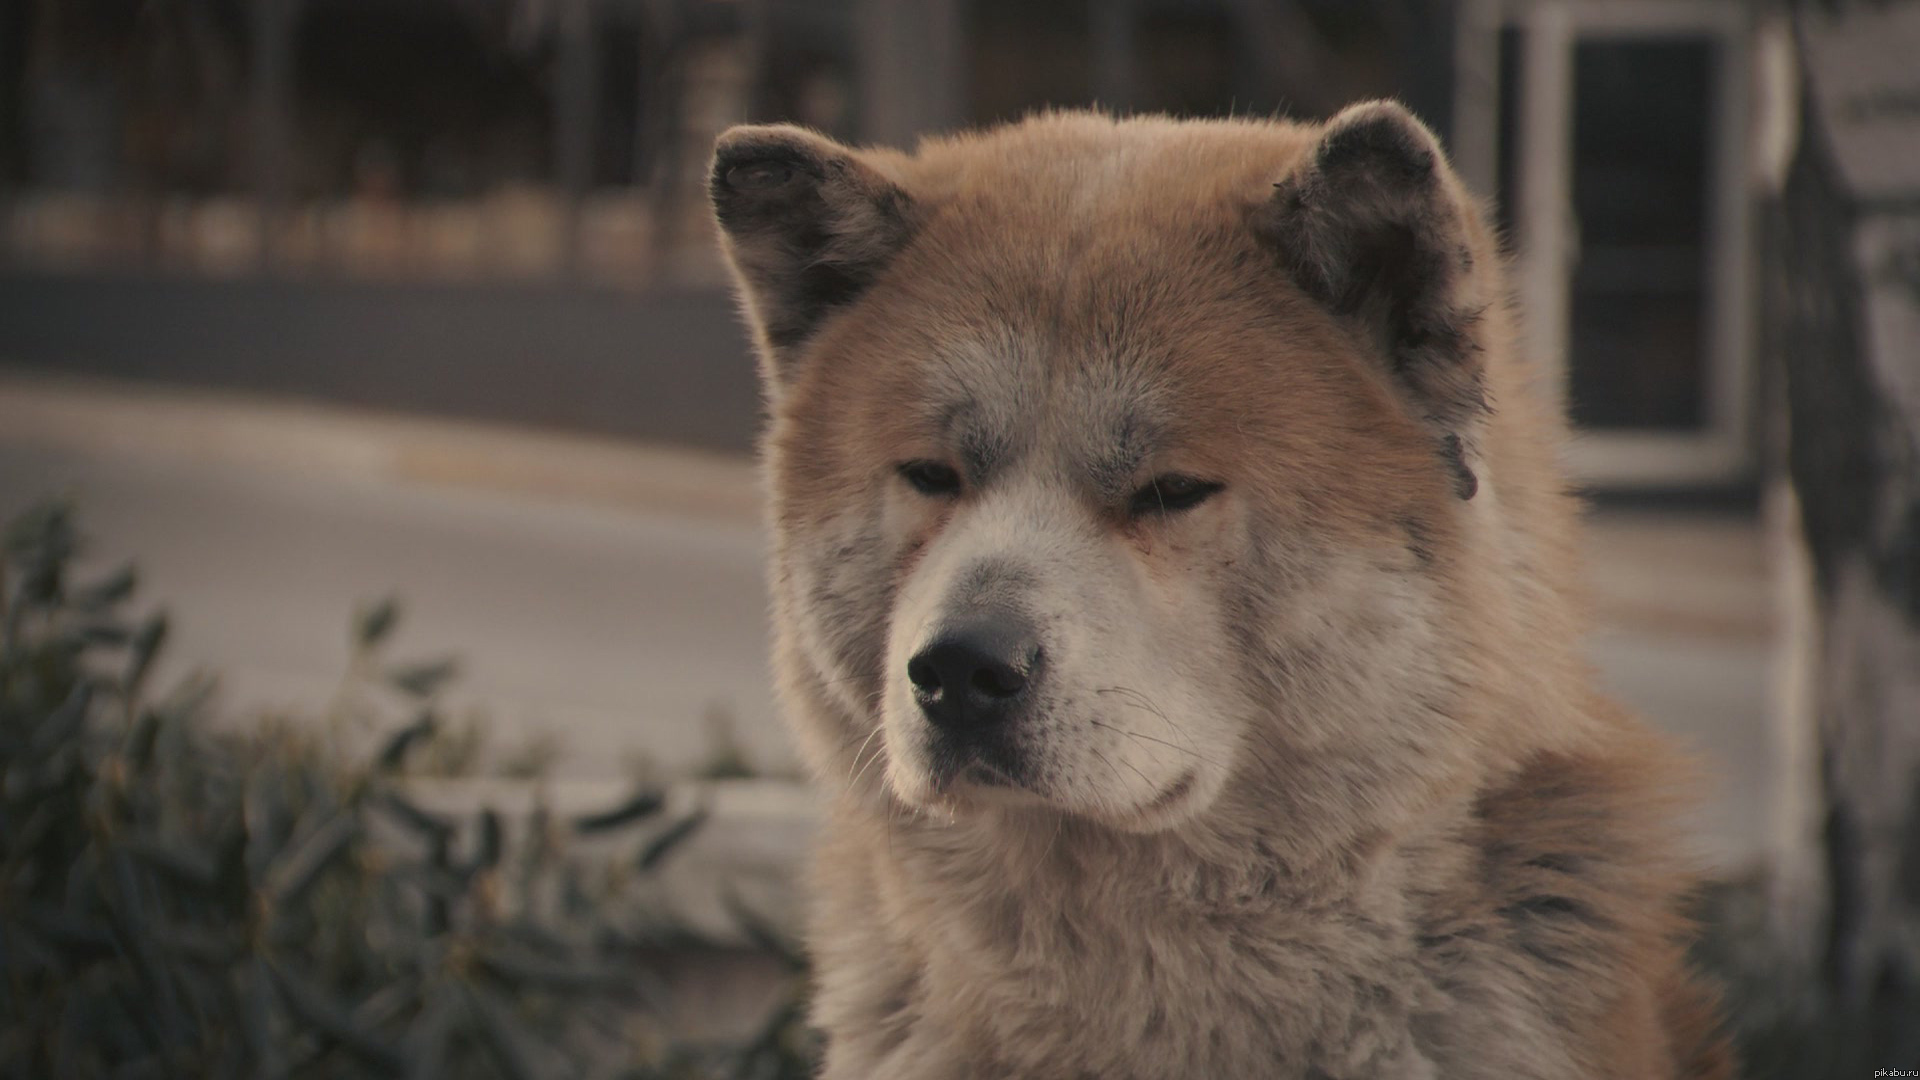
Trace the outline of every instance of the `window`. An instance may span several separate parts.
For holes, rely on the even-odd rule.
[[[1456,152],[1471,184],[1496,191],[1501,222],[1515,247],[1528,338],[1564,390],[1577,431],[1571,463],[1580,480],[1599,487],[1699,486],[1740,482],[1752,470],[1751,399],[1750,209],[1743,173],[1747,99],[1746,16],[1739,3],[1714,0],[1542,0],[1511,5],[1475,1],[1462,6]]]

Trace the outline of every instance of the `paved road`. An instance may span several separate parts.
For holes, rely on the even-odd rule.
[[[175,666],[208,665],[224,673],[232,705],[315,707],[333,692],[347,659],[347,627],[355,606],[392,590],[406,600],[407,618],[396,644],[403,654],[459,653],[468,667],[460,700],[485,709],[508,745],[542,732],[564,738],[563,776],[617,778],[641,752],[669,771],[698,766],[712,746],[703,715],[723,710],[763,768],[790,769],[794,757],[773,713],[766,671],[762,552],[750,471],[743,462],[611,444],[568,443],[495,429],[443,430],[430,420],[381,419],[232,402],[177,402],[0,382],[0,515],[50,491],[76,495],[99,562],[139,559],[145,596],[165,602],[176,620]],[[1701,819],[1712,854],[1730,865],[1756,853],[1765,833],[1772,760],[1766,705],[1770,687],[1764,563],[1751,521],[1607,515],[1594,531],[1592,556],[1604,620],[1593,653],[1616,693],[1692,743],[1723,780]]]
[[[414,484],[270,472],[239,464],[131,459],[15,446],[0,449],[0,515],[49,492],[76,496],[94,559],[103,566],[137,557],[144,596],[167,606],[175,631],[170,649],[175,673],[200,665],[219,671],[236,712],[273,705],[310,712],[333,693],[348,662],[348,628],[355,606],[391,592],[405,599],[405,620],[393,646],[401,656],[455,653],[468,671],[455,701],[485,708],[506,746],[540,732],[564,737],[563,773],[585,777],[619,776],[641,751],[668,770],[695,767],[711,749],[706,714],[723,710],[762,767],[788,768],[793,760],[773,719],[766,672],[761,536],[753,523],[580,505]]]

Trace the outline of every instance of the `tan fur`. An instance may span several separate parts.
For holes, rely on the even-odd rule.
[[[1597,692],[1581,651],[1586,617],[1574,548],[1577,513],[1558,470],[1561,413],[1516,343],[1496,244],[1423,129],[1395,105],[1358,106],[1328,127],[1257,121],[1187,122],[1063,113],[899,152],[852,151],[791,128],[737,129],[721,139],[715,197],[767,370],[777,669],[786,708],[831,806],[814,881],[815,1018],[829,1037],[825,1077],[918,1079],[1213,1077],[1720,1078],[1732,1072],[1707,996],[1682,968],[1687,867],[1673,835],[1674,754]],[[926,771],[925,733],[897,668],[950,606],[968,567],[1016,559],[1060,639],[1060,714],[1032,717],[1034,754],[1052,763],[1012,795]],[[951,423],[956,410],[981,430],[994,471],[947,500],[916,496],[895,471],[905,460],[968,460]],[[1435,258],[1433,274],[1387,285],[1350,271],[1343,213]],[[1224,480],[1222,494],[1180,515],[1128,517],[1108,494],[1174,472]],[[1099,480],[1102,455],[1123,443],[1137,451],[1125,478]],[[1376,161],[1413,163],[1375,183]]]

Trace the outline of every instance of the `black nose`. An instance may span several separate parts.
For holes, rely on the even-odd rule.
[[[1038,673],[1040,651],[1032,634],[1014,626],[996,622],[949,628],[908,661],[907,674],[922,710],[935,725],[954,732],[997,724],[1012,714]]]

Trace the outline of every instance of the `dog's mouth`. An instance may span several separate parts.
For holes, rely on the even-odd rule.
[[[1131,808],[1060,805],[1018,761],[1006,761],[986,748],[966,745],[938,754],[929,775],[929,792],[950,810],[972,804],[1032,805],[1039,802],[1129,832],[1155,832],[1182,816],[1182,808],[1199,786],[1199,771],[1189,768],[1145,802]]]
[[[945,807],[949,813],[967,807],[1031,805],[1050,801],[1043,778],[1025,755],[1013,747],[991,740],[942,743],[934,746],[924,768],[925,785],[914,801]]]
[[[1043,806],[1124,832],[1153,833],[1177,825],[1202,808],[1210,787],[1208,773],[1190,762],[1136,762],[1088,750],[1093,767],[1083,776],[1060,766],[1061,751],[1008,725],[972,730],[939,729],[927,724],[906,746],[890,770],[895,791],[910,805],[952,813],[970,808]],[[1077,759],[1068,746],[1064,754],[1069,763]]]
[[[985,787],[996,787],[1007,788],[1019,786],[1013,779],[991,765],[978,761],[967,764],[959,773],[957,780]]]
[[[944,793],[960,785],[999,790],[1032,790],[1027,770],[1018,756],[991,744],[962,743],[943,745],[935,750],[929,771],[933,789]]]

